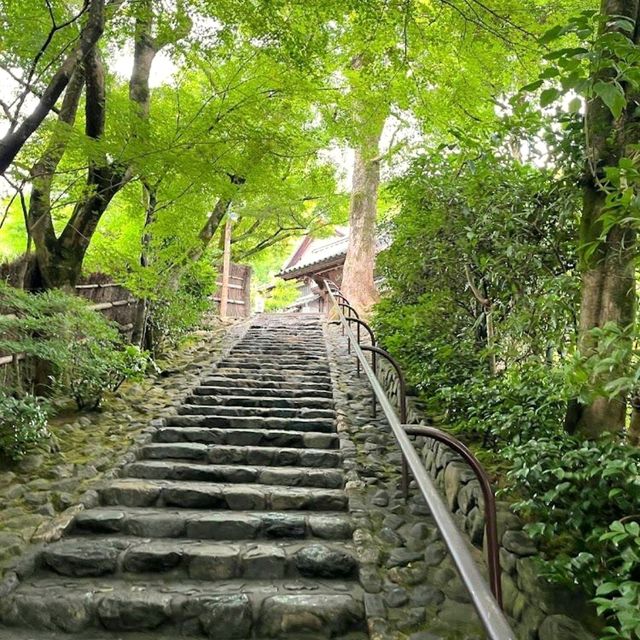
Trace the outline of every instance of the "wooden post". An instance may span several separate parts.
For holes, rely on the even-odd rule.
[[[231,243],[232,221],[229,215],[225,224],[224,235],[223,267],[222,276],[222,281],[220,293],[220,318],[226,318],[227,312],[230,266]]]

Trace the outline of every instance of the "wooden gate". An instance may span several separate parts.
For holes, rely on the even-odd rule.
[[[250,292],[252,268],[249,266],[231,263],[230,268],[227,311],[227,316],[234,318],[250,317],[251,313],[251,307]],[[218,288],[214,294],[213,298],[216,311],[219,311],[220,297],[220,289],[222,282],[222,269],[220,266],[218,276]]]

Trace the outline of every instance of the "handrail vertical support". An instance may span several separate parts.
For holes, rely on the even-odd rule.
[[[375,393],[372,393],[372,412],[373,418],[377,418],[377,406],[376,397]],[[377,369],[376,352],[372,350],[372,366],[374,374],[377,378]]]

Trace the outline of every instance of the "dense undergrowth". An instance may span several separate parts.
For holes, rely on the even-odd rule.
[[[53,290],[38,294],[30,294],[0,282],[0,354],[16,357],[13,364],[2,368],[3,384],[0,393],[0,456],[14,460],[25,454],[31,447],[47,437],[47,411],[55,399],[72,398],[80,410],[97,410],[106,391],[116,391],[124,381],[142,376],[151,362],[148,354],[124,341],[115,325],[91,309],[86,301],[58,290]]]
[[[115,392],[127,380],[136,380],[155,367],[155,359],[182,342],[210,308],[209,296],[215,284],[215,270],[211,267],[203,269],[195,262],[192,269],[186,268],[179,287],[146,288],[131,276],[129,284],[147,298],[147,351],[127,342],[119,331],[117,325],[92,309],[84,299],[55,289],[40,293],[28,293],[0,281],[0,355],[15,357],[13,363],[0,368],[0,459],[11,462],[19,459],[48,437],[47,418],[69,400],[74,402],[78,411],[98,411],[106,392]]]
[[[619,343],[603,338],[598,358],[582,359],[576,350],[576,314],[579,277],[576,265],[576,224],[580,203],[574,187],[581,161],[570,141],[574,120],[565,116],[562,132],[537,117],[528,123],[530,149],[538,138],[555,151],[556,165],[537,169],[534,157],[523,163],[510,152],[507,133],[519,122],[508,122],[503,133],[482,139],[463,138],[413,162],[408,172],[390,185],[401,209],[386,224],[393,243],[378,259],[387,286],[373,320],[383,345],[399,358],[432,418],[471,444],[499,475],[501,492],[527,521],[527,530],[541,546],[545,574],[555,582],[583,587],[609,621],[606,638],[640,638],[640,451],[615,434],[591,442],[564,432],[566,411],[588,386],[592,393],[613,394],[634,383],[626,379],[615,382],[612,389],[595,389],[593,366],[615,366]]]

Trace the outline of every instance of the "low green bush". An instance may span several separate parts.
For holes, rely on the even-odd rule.
[[[155,292],[142,292],[149,299],[149,329],[151,333],[150,348],[154,355],[158,355],[177,345],[189,332],[199,325],[203,317],[213,306],[210,297],[215,290],[217,273],[213,266],[201,260],[188,266],[182,274],[178,286],[158,287]]]
[[[13,461],[17,461],[35,445],[47,439],[49,435],[47,428],[47,413],[44,404],[32,395],[27,395],[22,398],[15,398],[0,391],[0,457]]]
[[[635,640],[640,637],[640,526],[637,521],[628,522],[616,521],[610,525],[609,530],[600,537],[600,542],[607,544],[608,576],[602,576],[597,585],[595,602],[598,608],[599,615],[604,615],[615,623],[604,630],[607,635],[602,640]]]
[[[33,295],[0,282],[0,352],[10,354],[25,354],[36,366],[38,374],[32,382],[33,389],[37,378],[38,391],[74,398],[79,408],[97,409],[106,390],[116,390],[125,379],[143,375],[149,361],[147,354],[134,347],[127,346],[118,331],[116,325],[91,309],[84,299],[55,290]],[[21,380],[15,380],[17,391]]]
[[[612,624],[606,631],[606,639],[636,640],[640,635],[640,526],[635,520],[640,519],[640,449],[628,446],[614,436],[596,441],[588,441],[565,435],[535,438],[504,450],[502,454],[510,460],[512,467],[508,474],[512,494],[516,499],[513,508],[530,522],[524,528],[540,544],[546,557],[543,571],[550,580],[569,585],[579,585],[594,597],[600,613],[606,615]]]
[[[149,361],[147,354],[134,346],[128,345],[116,350],[110,341],[103,342],[92,338],[81,344],[79,349],[74,351],[65,363],[64,374],[57,383],[62,392],[70,393],[79,408],[93,410],[99,407],[105,391],[116,391],[126,379],[139,379],[146,371]]]

